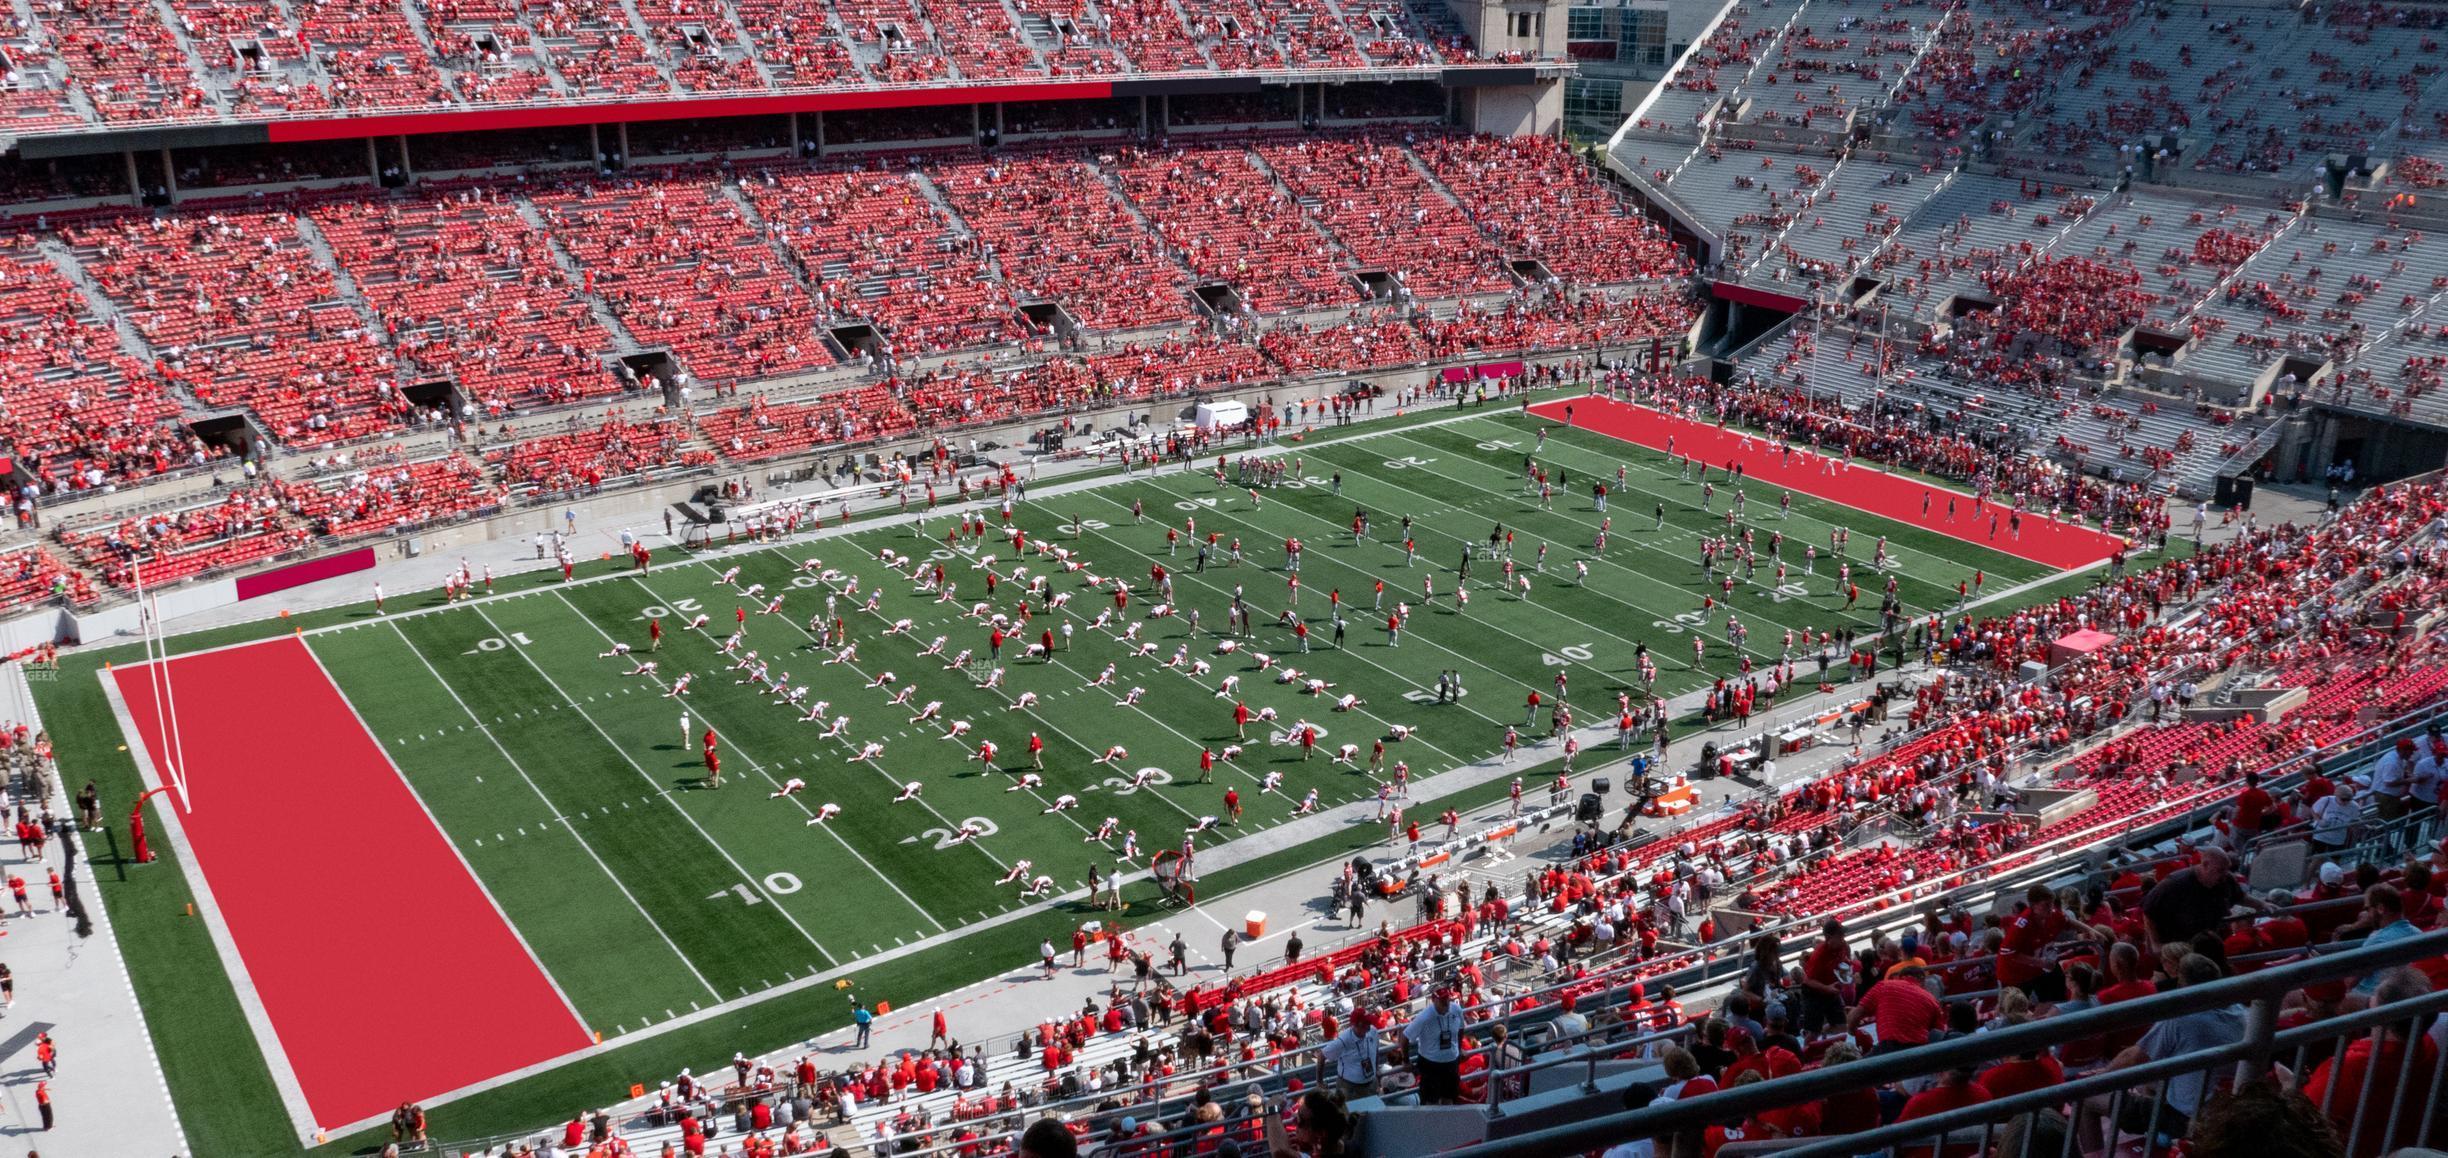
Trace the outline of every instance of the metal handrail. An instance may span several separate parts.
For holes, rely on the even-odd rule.
[[[1661,1136],[1844,1092],[2010,1058],[2067,1041],[2150,1025],[2186,1014],[2258,1002],[2274,1003],[2302,986],[2404,965],[2448,952],[2448,930],[2437,930],[2378,946],[2301,961],[2160,994],[1940,1042],[1624,1113],[1583,1120],[1448,1152],[1460,1158],[1559,1153],[1599,1148],[1629,1138]],[[1987,1112],[1961,1111],[1816,1143],[1797,1154],[1851,1154],[1964,1125],[1980,1125],[2018,1101],[1984,1103]],[[2149,1077],[2191,1072],[2207,1060],[2268,1057],[2278,1040],[2274,1019],[2253,1019],[2241,1044],[2100,1075],[2104,1088],[2122,1088]],[[2034,1092],[2040,1105],[2064,1099],[2078,1082]],[[2417,1001],[2373,1010],[2379,1022],[2402,1018]],[[2448,991],[2421,1000],[2448,1006]]]

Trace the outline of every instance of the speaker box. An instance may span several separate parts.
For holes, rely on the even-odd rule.
[[[1586,793],[1581,796],[1576,813],[1577,820],[1584,823],[1597,823],[1603,814],[1603,807],[1599,797],[1593,793]]]

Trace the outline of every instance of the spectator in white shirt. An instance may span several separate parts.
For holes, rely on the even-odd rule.
[[[2312,840],[2315,847],[2325,852],[2339,852],[2351,841],[2362,817],[2362,810],[2356,799],[2352,783],[2340,783],[2333,794],[2321,798],[2314,806],[2312,813]]]

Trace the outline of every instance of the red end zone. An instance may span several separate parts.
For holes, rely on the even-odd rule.
[[[317,1125],[337,1126],[388,1113],[402,1101],[425,1099],[584,1047],[591,1041],[578,1020],[301,640],[291,637],[170,660],[186,781],[197,804],[175,819],[278,1038],[265,1049],[285,1053]],[[150,670],[141,665],[110,672],[156,770],[167,767]]]
[[[1838,463],[1835,474],[1826,473],[1827,458],[1798,448],[1789,463],[1771,442],[1753,435],[1746,450],[1742,432],[1687,420],[1644,407],[1598,396],[1546,402],[1530,408],[1535,415],[1561,422],[1568,407],[1572,410],[1571,425],[1664,452],[1671,437],[1676,456],[1697,457],[1720,471],[1730,462],[1741,461],[1746,477],[1767,485],[1851,506],[1888,519],[2060,569],[2078,568],[2110,557],[2125,545],[2117,536],[2027,511],[2022,516],[2020,537],[2011,537],[2003,511],[1992,539],[1989,518],[1972,516],[1970,495],[1871,467]],[[1946,498],[1961,495],[1956,522],[1947,521]],[[1927,514],[1921,510],[1924,493],[1935,495]]]

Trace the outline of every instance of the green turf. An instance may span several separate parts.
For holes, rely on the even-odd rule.
[[[1221,677],[1242,674],[1241,699],[1326,728],[1325,746],[1368,743],[1396,722],[1423,730],[1390,750],[1424,776],[1496,752],[1527,691],[1567,671],[1584,721],[1611,715],[1614,691],[1636,685],[1635,645],[1655,651],[1664,695],[1734,672],[1719,613],[1702,617],[1698,539],[1723,527],[1661,455],[1493,408],[1435,429],[1367,428],[1296,447],[1299,481],[1252,502],[1242,488],[1172,469],[1022,506],[1018,525],[1137,587],[1112,630],[1134,622],[1158,650],[1144,659],[1089,623],[1111,600],[1060,574],[1071,605],[1037,617],[1007,649],[1005,687],[990,691],[918,650],[936,635],[985,655],[985,629],[965,614],[985,594],[979,554],[1047,574],[1053,561],[994,542],[943,547],[948,513],[919,528],[876,528],[713,561],[675,559],[640,577],[593,564],[577,585],[539,574],[502,581],[503,597],[385,619],[362,607],[296,617],[309,642],[573,1004],[608,1042],[720,1002],[741,1002],[718,1016],[436,1109],[437,1131],[459,1137],[535,1123],[735,1048],[773,1049],[841,1023],[845,1002],[829,986],[742,1000],[922,938],[1022,912],[858,977],[861,993],[912,1001],[1000,971],[1079,918],[994,883],[1020,857],[1070,889],[1113,856],[1083,838],[1107,815],[1162,850],[1236,786],[1249,806],[1242,833],[1284,821],[1289,802],[1257,795],[1260,776],[1280,771],[1293,798],[1315,786],[1327,805],[1374,794],[1379,776],[1310,759],[1253,725],[1244,758],[1197,784],[1197,754],[1235,741]],[[279,1153],[295,1148],[249,1034],[174,870],[100,871],[190,1135],[199,1153]],[[1875,607],[1841,611],[1830,566],[1803,577],[1799,549],[1849,525],[1857,559],[1885,532],[1912,611],[1952,605],[1955,581],[1983,569],[1994,592],[2050,573],[1999,553],[1798,496],[1789,519],[1761,495],[1748,512],[1760,538],[1785,530],[1794,572],[1780,589],[1766,570],[1733,594],[1756,662],[1772,661],[1783,628],[1868,627]],[[70,774],[102,777],[111,800],[131,796],[136,781],[91,674],[99,658],[133,659],[128,649],[79,657],[39,694]],[[743,641],[854,722],[839,740],[735,679],[714,648],[746,601],[717,578],[736,563],[738,582],[788,594],[779,615],[748,615]],[[1476,559],[1469,610],[1453,606],[1456,560],[1499,522],[1515,531],[1520,565],[1552,546],[1527,602],[1496,586],[1496,563]],[[856,662],[830,664],[804,626],[828,590],[797,564],[814,555],[860,582],[838,605],[860,647]],[[1204,877],[1207,895],[1342,855],[1382,833],[1366,824]],[[723,735],[726,788],[713,792],[662,682],[693,670],[688,712]],[[1188,545],[1168,558],[1163,528],[1187,518],[1244,546],[1245,563],[1194,572]],[[1250,651],[1267,651],[1368,701],[1346,714],[1254,671]],[[1317,649],[1304,656],[1272,619],[1288,598],[1281,543],[1293,535],[1308,545],[1300,605]],[[942,555],[959,598],[936,603],[876,560],[881,550]],[[1581,586],[1570,579],[1599,525],[1586,482],[1621,467],[1610,546]],[[1148,564],[1169,564],[1180,603],[1205,617],[1195,640],[1183,619],[1145,620]],[[1551,429],[1540,458],[1572,476],[1548,510],[1519,487],[1522,454]],[[649,613],[667,629],[658,678],[624,676],[629,661],[601,656],[617,639],[644,650]],[[1235,588],[1258,610],[1259,630],[1240,656],[1213,654]],[[1390,648],[1370,588],[1418,604],[1422,578],[1437,591]],[[1442,668],[1461,670],[1470,694],[1458,705],[1414,702]],[[961,742],[909,717],[931,699],[975,729]],[[260,637],[280,625],[252,625],[175,639],[178,651]],[[1044,660],[1020,659],[1017,648],[1068,622],[1073,643]],[[1018,791],[1030,731],[1047,742],[1043,787]],[[867,681],[887,668],[916,690],[900,709]],[[1330,648],[1329,592],[1348,608],[1346,647]],[[1374,541],[1354,544],[1346,528],[1356,505],[1374,512]],[[1181,647],[1215,669],[1203,679],[1163,664]],[[1406,563],[1394,524],[1407,513],[1422,550]],[[991,827],[979,841],[948,844],[949,830],[973,818]],[[810,809],[827,800],[844,806],[839,822],[810,828]],[[1001,744],[996,768],[969,758],[979,738]],[[1691,667],[1692,631],[1707,631],[1710,663]],[[926,784],[918,802],[890,803],[903,780]],[[713,616],[708,635],[679,630],[694,610]],[[1490,784],[1453,801],[1475,807],[1502,794]],[[809,784],[795,800],[768,796],[793,776]],[[1059,792],[1081,798],[1077,811],[1045,811]],[[1086,686],[1108,662],[1118,669],[1111,688]],[[854,759],[866,739],[887,745],[877,761]],[[1127,760],[1094,762],[1110,743],[1128,745]],[[1009,612],[1020,592],[1005,582],[993,602]],[[906,637],[880,634],[902,616],[914,621]],[[1010,698],[1025,689],[1042,701],[1024,712]]]

